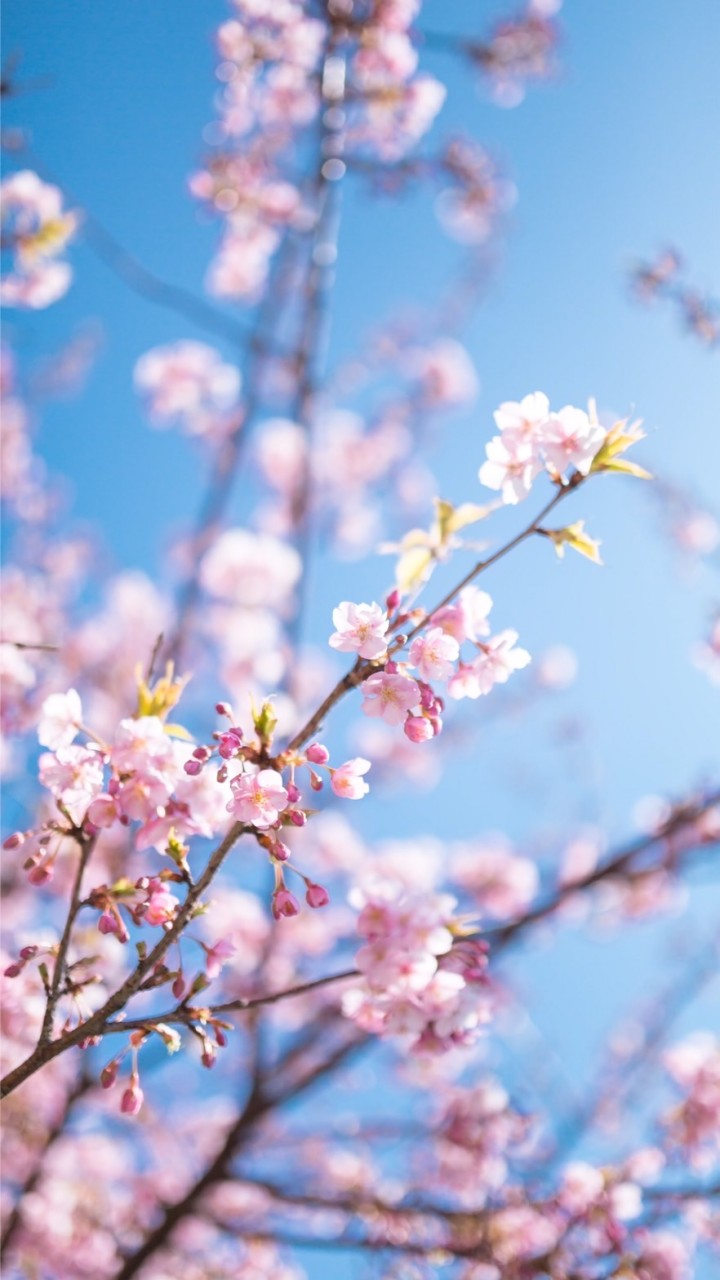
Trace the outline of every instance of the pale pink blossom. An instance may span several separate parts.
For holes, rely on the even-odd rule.
[[[164,925],[172,921],[180,904],[179,900],[160,882],[153,888],[147,900],[147,906],[142,918],[147,923],[154,926]]]
[[[410,665],[417,668],[421,678],[426,681],[439,680],[447,680],[453,673],[453,665],[459,655],[459,643],[452,635],[447,634],[441,626],[434,626],[414,639],[410,647],[408,661]]]
[[[504,436],[494,438],[486,445],[487,461],[480,467],[479,476],[481,483],[489,488],[501,491],[504,503],[511,505],[515,505],[529,494],[533,481],[542,469],[533,443],[529,440]]]
[[[539,886],[539,876],[536,864],[529,859],[516,855],[508,842],[499,836],[472,845],[462,846],[453,861],[453,874],[458,883],[468,891],[482,912],[499,919],[512,919],[526,911],[536,894]]]
[[[369,770],[371,766],[369,761],[361,757],[350,760],[331,772],[331,786],[334,793],[341,798],[350,799],[361,799],[369,790],[369,786],[364,780],[364,776]]]
[[[79,825],[83,822],[90,804],[101,791],[103,782],[103,770],[101,757],[95,752],[76,745],[66,745],[58,748],[54,754],[44,753],[39,758],[39,777],[42,784],[68,812],[73,822]]]
[[[229,938],[223,937],[211,946],[202,943],[206,958],[205,969],[206,977],[211,980],[217,977],[228,960],[235,955],[237,948]]]
[[[42,704],[40,721],[38,727],[38,739],[40,744],[54,750],[60,747],[70,745],[76,736],[82,719],[82,708],[80,698],[75,689],[71,689],[66,693],[51,694]]]
[[[328,641],[331,647],[342,652],[354,652],[364,659],[376,659],[385,652],[387,643],[386,637],[389,621],[385,611],[378,603],[366,604],[356,604],[345,601],[333,610],[333,622],[336,629]]]
[[[256,534],[241,528],[225,530],[202,560],[200,575],[203,587],[211,595],[249,607],[286,608],[292,591],[300,576],[301,564],[297,551],[290,545],[268,535]]]
[[[399,725],[403,722],[408,711],[417,705],[420,699],[420,691],[416,681],[409,677],[398,674],[389,674],[385,672],[376,672],[361,684],[360,688],[364,698],[362,709],[367,716],[383,718],[390,725]]]
[[[449,635],[453,636],[460,646],[465,640],[474,641],[490,634],[490,626],[487,620],[493,603],[489,594],[472,584],[461,591],[456,601],[442,608],[432,615],[431,621],[434,626],[440,627]]]
[[[538,445],[544,437],[545,426],[550,416],[549,398],[542,392],[536,392],[525,396],[520,402],[503,402],[493,414],[497,426],[501,432],[503,441],[509,446],[514,443],[523,442],[527,444]]]
[[[473,364],[465,348],[454,339],[442,339],[426,350],[411,353],[409,361],[410,371],[418,378],[420,394],[430,408],[452,407],[472,403],[479,391],[479,381]]]
[[[177,419],[192,433],[201,434],[209,429],[218,418],[236,406],[240,389],[240,374],[234,366],[224,363],[216,350],[201,342],[187,340],[151,349],[139,359],[135,366],[134,379],[136,388],[145,398],[151,417],[159,426]]]
[[[7,245],[13,253],[13,269],[0,286],[0,301],[5,305],[28,307],[33,309],[44,308],[61,297],[67,290],[72,278],[72,271],[68,264],[56,260],[76,233],[79,221],[77,213],[63,210],[60,188],[43,182],[32,170],[22,170],[7,177],[0,185],[0,216],[2,220],[3,246]]]
[[[448,694],[455,699],[468,698],[473,699],[489,693],[496,683],[506,683],[513,672],[527,666],[531,660],[530,654],[524,649],[515,647],[519,635],[513,630],[507,629],[481,644],[479,656],[470,664],[461,663],[457,672],[448,682]]]
[[[236,776],[231,781],[233,797],[226,807],[239,822],[253,825],[260,829],[265,829],[277,823],[280,813],[288,806],[288,793],[283,784],[281,775],[276,771],[269,768],[253,772],[249,770]]]
[[[571,406],[567,406],[547,419],[542,431],[542,445],[546,464],[551,471],[565,479],[568,467],[573,467],[583,475],[588,475],[593,459],[600,449],[607,433],[597,422],[591,420],[585,411]]]

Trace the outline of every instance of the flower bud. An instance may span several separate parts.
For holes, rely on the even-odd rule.
[[[133,1072],[130,1079],[130,1083],[127,1089],[123,1093],[120,1107],[121,1113],[129,1115],[134,1115],[138,1114],[142,1107],[144,1100],[144,1094],[139,1084],[139,1079],[137,1073]]]
[[[325,906],[330,902],[330,897],[327,891],[323,886],[316,884],[308,884],[306,894],[306,900],[309,906],[313,908],[320,908]]]
[[[434,736],[434,729],[430,720],[423,716],[418,716],[408,715],[404,725],[404,732],[406,737],[413,743],[420,743],[428,740]]]
[[[284,885],[275,890],[272,898],[271,907],[272,913],[275,919],[279,919],[282,917],[291,917],[299,914],[300,907],[296,898]]]
[[[330,757],[328,749],[323,745],[314,741],[307,749],[306,754],[307,760],[316,765],[323,765],[327,763]]]
[[[111,1060],[102,1070],[100,1076],[100,1081],[103,1088],[108,1089],[114,1086],[117,1079],[119,1064],[117,1060]]]

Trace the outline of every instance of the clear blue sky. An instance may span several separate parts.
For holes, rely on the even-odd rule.
[[[500,157],[519,188],[501,270],[465,337],[484,384],[478,408],[443,427],[432,460],[446,497],[481,501],[475,476],[497,403],[543,388],[556,406],[596,396],[601,409],[641,416],[648,432],[643,461],[720,507],[719,359],[682,331],[668,308],[646,310],[628,300],[627,264],[671,242],[683,250],[696,283],[720,295],[717,51],[720,46],[720,5],[714,0],[567,1],[561,75],[553,84],[533,89],[518,110],[501,111],[443,54],[427,51],[425,64],[450,82],[449,97],[435,136],[463,127]],[[687,581],[658,531],[655,507],[639,482],[607,480],[585,492],[574,510],[603,541],[603,570],[577,558],[558,563],[546,543],[530,546],[486,580],[501,624],[516,626],[531,652],[560,641],[571,645],[581,662],[578,683],[553,709],[481,736],[477,749],[457,761],[433,794],[391,799],[368,806],[362,820],[371,835],[447,830],[454,837],[505,826],[517,840],[539,830],[548,841],[571,820],[606,820],[615,836],[630,833],[633,802],[649,792],[680,793],[720,764],[720,699],[688,657],[720,595],[717,575],[706,569]],[[186,179],[202,154],[201,130],[212,117],[213,29],[226,13],[224,4],[173,0],[5,0],[5,52],[22,51],[21,77],[37,86],[8,105],[6,122],[31,128],[35,161],[157,274],[198,292],[216,235],[185,192]],[[44,314],[7,317],[7,330],[27,360],[57,348],[89,317],[102,320],[104,349],[82,399],[48,406],[39,439],[51,467],[71,479],[76,519],[101,529],[113,564],[159,572],[168,536],[193,517],[203,477],[193,447],[176,435],[149,431],[131,387],[132,367],[151,345],[202,334],[190,324],[137,298],[80,244],[71,253],[77,280],[68,297]],[[459,252],[438,230],[429,197],[376,203],[351,184],[345,195],[330,360],[346,355],[368,327],[407,299],[432,307]],[[532,969],[540,1019],[571,1070],[580,1069],[622,1005],[655,979],[663,931],[647,925],[631,947],[573,943],[544,954]],[[428,30],[483,31],[499,5],[429,0],[420,25]],[[326,568],[312,579],[316,640],[325,639],[331,605],[347,591],[347,574]],[[356,567],[355,599],[373,598],[387,578],[387,564],[373,559]],[[582,719],[584,745],[573,754],[552,745],[559,716]],[[692,901],[697,928],[713,900],[700,886]],[[572,1028],[559,989],[578,1007]],[[468,792],[478,797],[474,813],[463,803]],[[569,986],[569,964],[583,992]],[[516,762],[524,766],[518,795]]]

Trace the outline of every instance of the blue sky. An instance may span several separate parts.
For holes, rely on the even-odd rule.
[[[642,309],[628,297],[626,267],[670,242],[682,249],[697,285],[720,294],[717,50],[720,39],[720,7],[715,1],[613,0],[603,5],[567,0],[561,73],[553,84],[532,89],[519,109],[502,111],[445,54],[427,50],[425,64],[449,82],[449,97],[434,137],[465,128],[499,158],[519,188],[499,269],[464,336],[482,379],[482,396],[471,414],[454,416],[437,436],[432,461],[443,494],[455,500],[483,500],[475,478],[497,403],[543,388],[555,406],[597,397],[600,409],[644,418],[643,462],[711,504],[719,504],[718,358],[681,330],[669,308]],[[632,805],[646,793],[678,793],[717,770],[720,754],[718,694],[688,660],[720,592],[709,567],[687,579],[660,531],[655,506],[639,482],[609,479],[587,489],[569,510],[603,540],[604,569],[576,558],[558,562],[545,541],[529,546],[486,578],[500,626],[515,626],[530,650],[569,643],[580,662],[578,684],[549,709],[480,735],[478,747],[458,758],[439,788],[427,795],[387,798],[367,807],[363,820],[370,835],[446,830],[453,837],[503,827],[519,840],[540,829],[547,841],[569,821],[606,820],[614,836],[632,832]],[[201,129],[212,118],[213,28],[225,15],[225,5],[174,0],[64,0],[5,0],[5,52],[23,51],[20,76],[37,85],[8,106],[6,121],[32,130],[32,163],[60,184],[157,275],[199,292],[216,235],[186,193],[187,176],[202,155]],[[52,469],[70,478],[75,519],[102,531],[111,564],[159,571],[169,535],[192,519],[202,488],[198,455],[185,439],[148,430],[132,389],[132,367],[144,350],[166,341],[205,336],[182,319],[134,296],[82,243],[71,251],[77,281],[67,298],[44,314],[6,317],[7,331],[27,360],[58,348],[79,325],[99,317],[105,332],[103,348],[83,398],[46,407],[39,441]],[[459,253],[438,228],[429,195],[379,202],[351,182],[345,192],[329,363],[346,356],[367,329],[408,301],[432,311]],[[571,1069],[580,1068],[632,991],[640,995],[665,964],[667,928],[647,925],[628,946],[573,942],[542,955],[532,971],[540,1019]],[[427,30],[482,31],[499,5],[429,0],[419,26]],[[323,556],[312,576],[313,637],[324,641],[331,607],[346,590],[348,566],[335,570]],[[355,600],[375,597],[387,579],[387,563],[373,559],[353,567]],[[574,754],[552,745],[561,717],[582,721],[583,744]],[[699,931],[717,900],[699,871],[691,918]],[[591,1003],[568,1024],[567,1003],[578,1000],[567,966]],[[519,792],[516,758],[526,761]]]

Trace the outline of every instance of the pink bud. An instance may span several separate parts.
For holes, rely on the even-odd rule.
[[[217,780],[219,783],[223,783],[227,780],[228,774],[228,770],[226,765],[222,765],[217,773]]]
[[[328,892],[323,886],[316,884],[308,884],[306,895],[306,900],[309,906],[313,908],[320,908],[325,906],[329,903],[330,899]]]
[[[231,720],[232,720],[232,712],[229,703],[225,702],[218,702],[215,706],[215,710],[218,715],[223,716]]]
[[[40,886],[48,882],[52,879],[53,873],[52,865],[45,864],[41,864],[33,867],[30,871],[28,878],[30,883],[36,886]]]
[[[281,886],[274,893],[272,898],[271,907],[272,913],[275,919],[279,919],[282,917],[291,917],[299,914],[300,907],[298,901],[294,896],[285,886]]]
[[[388,674],[396,674],[398,669],[397,664],[394,660],[389,660],[385,665],[385,672]]]
[[[314,771],[310,771],[310,780],[312,791],[318,792],[322,790],[324,785],[322,780]]]
[[[404,724],[404,732],[406,736],[411,742],[418,743],[426,741],[434,736],[434,731],[433,726],[429,719],[422,716],[415,716],[409,715]]]
[[[185,983],[182,975],[178,974],[172,983],[171,990],[172,994],[175,999],[181,999],[185,990]]]
[[[272,856],[279,861],[283,862],[288,860],[291,855],[291,849],[283,842],[278,840],[273,843],[271,850]]]
[[[113,1060],[105,1066],[101,1072],[100,1079],[101,1084],[104,1089],[108,1089],[114,1086],[117,1079],[119,1064],[117,1060]]]
[[[23,966],[17,963],[13,963],[4,970],[4,976],[8,978],[15,978],[21,974]]]
[[[215,1065],[216,1055],[214,1047],[207,1042],[206,1041],[207,1046],[204,1050],[201,1056],[201,1061],[203,1066],[209,1069]]]
[[[303,811],[297,810],[288,810],[288,816],[291,823],[297,827],[303,827],[306,823],[307,820],[306,815]]]
[[[114,934],[117,930],[117,919],[113,913],[106,911],[100,917],[98,921],[98,928],[101,933],[106,934]]]
[[[26,961],[31,959],[39,952],[39,946],[32,944],[22,948],[19,953],[21,960]]]
[[[199,746],[193,750],[192,754],[194,758],[203,762],[210,758],[212,753],[206,746]]]
[[[4,841],[3,848],[9,850],[17,848],[21,846],[25,839],[24,833],[20,832],[14,832]]]
[[[295,783],[290,782],[287,787],[287,798],[290,803],[296,803],[301,797],[301,792]]]
[[[307,749],[306,754],[307,760],[314,764],[323,765],[327,763],[330,757],[330,753],[325,746],[314,741]]]
[[[215,1029],[215,1037],[218,1047],[225,1047],[227,1044],[227,1038],[223,1030],[219,1027]]]
[[[392,613],[399,606],[401,598],[401,592],[396,588],[390,592],[386,598],[386,608],[388,613]]]
[[[120,1107],[121,1113],[129,1115],[134,1115],[138,1114],[142,1107],[144,1100],[144,1095],[142,1090],[139,1085],[139,1080],[137,1074],[133,1073],[130,1079],[130,1085],[123,1093]]]
[[[191,776],[198,776],[202,771],[202,762],[197,759],[191,759],[184,763],[184,771]]]

